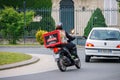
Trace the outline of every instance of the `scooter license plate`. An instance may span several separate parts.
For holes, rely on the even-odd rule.
[[[59,58],[59,54],[55,54],[54,56],[55,58]]]

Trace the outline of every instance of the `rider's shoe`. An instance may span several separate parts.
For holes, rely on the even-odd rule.
[[[80,59],[78,58],[73,59],[76,61],[77,61]]]
[[[75,62],[79,62],[80,60],[80,59],[76,57],[74,60]]]
[[[75,57],[76,56],[72,55],[72,59],[75,59]]]

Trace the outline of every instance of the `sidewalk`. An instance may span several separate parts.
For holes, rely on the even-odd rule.
[[[18,66],[15,67],[10,69],[0,70],[0,78],[9,77],[17,76],[24,75],[32,74],[37,73],[49,71],[57,69],[57,66],[52,55],[44,55],[40,54],[42,55],[38,54],[30,54],[35,57],[32,57],[34,58],[29,61],[26,61],[26,63],[30,64],[30,65],[19,66],[21,65],[17,64],[18,65]],[[29,63],[31,63],[31,60],[33,64],[31,64]],[[8,65],[7,67],[9,68]],[[15,64],[13,64],[15,65],[17,65]],[[36,58],[37,57],[39,58]],[[34,63],[35,62],[37,63]]]

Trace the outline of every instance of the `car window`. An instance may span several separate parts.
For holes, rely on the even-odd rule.
[[[115,30],[93,30],[91,34],[90,39],[97,40],[120,40],[120,32]]]

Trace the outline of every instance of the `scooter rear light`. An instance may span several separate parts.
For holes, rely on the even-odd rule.
[[[94,44],[90,43],[86,43],[86,46],[89,47],[94,47]]]
[[[120,44],[116,46],[116,48],[120,48]]]
[[[59,51],[59,48],[53,48],[53,52],[56,53]]]

